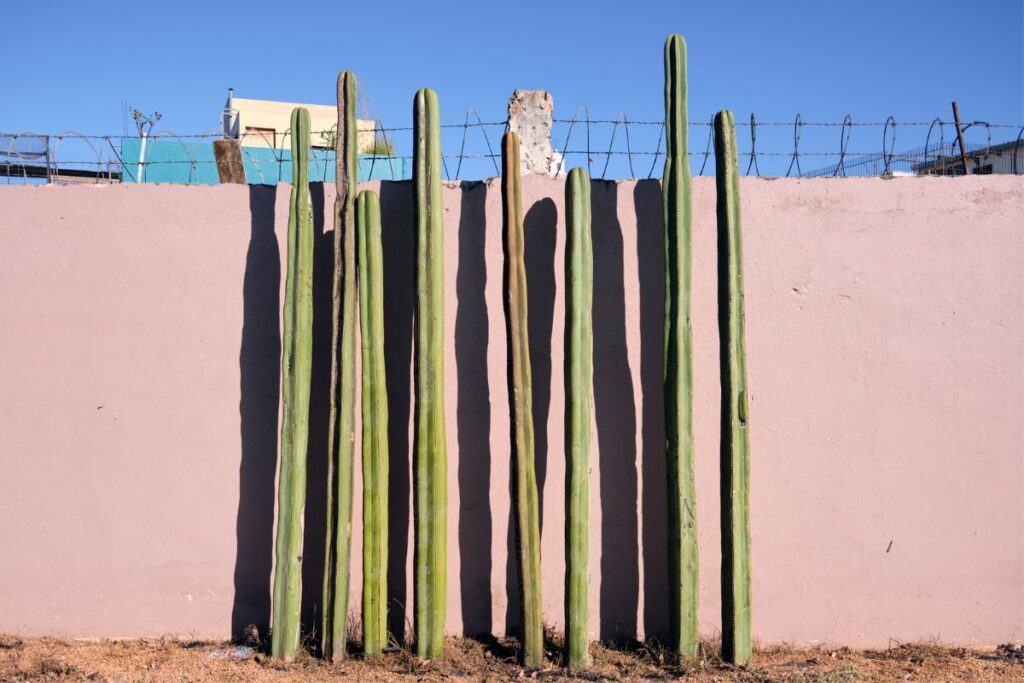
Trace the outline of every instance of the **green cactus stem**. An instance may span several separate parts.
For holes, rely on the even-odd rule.
[[[286,660],[293,659],[299,644],[301,586],[302,523],[305,500],[312,343],[313,218],[308,176],[310,119],[307,109],[297,107],[291,115],[293,178],[289,209],[286,286],[283,315],[281,462],[278,489],[278,519],[276,533],[276,560],[273,591],[272,656]]]
[[[744,306],[738,161],[734,118],[731,111],[721,111],[714,118],[717,201],[718,278],[718,305],[721,387],[720,499],[721,505],[722,656],[729,663],[741,665],[749,663],[752,653],[749,508],[749,455],[746,366],[744,332]]]
[[[357,196],[356,205],[362,369],[362,456],[363,478],[363,644],[366,655],[379,655],[387,644],[386,604],[388,541],[388,414],[384,351],[383,301],[383,260],[382,256],[380,207],[377,195],[371,191],[363,191]]]
[[[666,156],[662,188],[665,232],[666,296],[664,373],[664,390],[669,519],[668,550],[671,645],[682,657],[692,658],[698,655],[699,639],[697,616],[698,596],[698,557],[694,473],[694,456],[692,422],[692,347],[690,313],[691,266],[691,173],[687,152],[686,49],[683,36],[673,35],[666,40],[664,51],[665,71]]]
[[[413,117],[414,122],[413,176],[414,180],[417,252],[416,257],[414,454],[415,489],[415,621],[417,653],[421,659],[432,659],[443,655],[446,606],[447,458],[444,398],[444,300],[442,170],[439,113],[436,92],[424,87],[415,96]]]
[[[573,168],[568,175],[565,204],[567,213],[565,371],[566,415],[565,437],[569,481],[568,488],[567,634],[566,642],[569,669],[579,669],[590,665],[588,626],[589,616],[589,481],[591,437],[593,260],[591,226],[590,178],[585,168]]]
[[[346,657],[348,605],[349,597],[353,479],[355,445],[354,420],[356,385],[355,361],[356,313],[356,257],[354,203],[356,188],[356,78],[350,71],[342,71],[337,80],[338,126],[335,144],[336,160],[336,196],[334,210],[334,269],[332,315],[332,361],[328,443],[327,508],[324,581],[322,603],[322,654],[328,661],[338,661]]]
[[[520,180],[520,150],[518,134],[510,130],[504,135],[502,143],[502,189],[506,279],[506,307],[509,345],[511,418],[513,430],[513,458],[515,474],[516,531],[517,551],[520,567],[523,620],[522,659],[527,667],[539,667],[544,659],[541,592],[539,500],[534,462],[534,428],[532,412],[532,390],[527,317],[528,306],[524,246],[524,232]]]

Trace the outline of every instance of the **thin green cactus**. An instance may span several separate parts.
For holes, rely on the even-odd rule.
[[[276,533],[276,560],[273,591],[272,656],[286,660],[293,659],[299,644],[301,585],[301,560],[303,541],[302,521],[305,501],[312,344],[313,217],[308,175],[310,119],[307,109],[297,107],[291,115],[293,178],[289,209],[286,286],[283,315],[281,462],[278,489],[278,519]]]
[[[335,141],[336,163],[336,196],[334,210],[334,270],[332,316],[332,363],[328,445],[327,510],[322,608],[322,654],[328,661],[338,661],[346,656],[347,626],[350,576],[351,528],[355,442],[355,402],[356,384],[355,361],[356,313],[356,258],[354,204],[356,188],[356,78],[350,71],[342,71],[337,79],[338,127]]]
[[[567,631],[567,660],[571,670],[589,666],[589,496],[593,333],[592,325],[593,269],[591,225],[590,178],[585,168],[574,168],[569,173],[566,188],[567,235],[566,260],[566,326],[565,335],[566,449],[569,481],[568,490]]]
[[[697,615],[698,597],[698,556],[694,476],[693,468],[694,456],[692,422],[692,345],[690,315],[691,263],[691,172],[687,153],[686,48],[683,36],[673,35],[666,40],[664,51],[665,70],[666,157],[662,189],[665,233],[666,296],[664,372],[666,455],[668,476],[670,608],[671,647],[684,657],[697,657],[699,644]]]
[[[539,667],[544,661],[540,560],[539,504],[534,459],[534,428],[532,410],[531,370],[527,318],[528,305],[524,247],[524,232],[520,180],[520,152],[518,135],[510,130],[504,135],[502,143],[502,188],[506,275],[506,297],[510,371],[509,375],[515,478],[516,526],[517,554],[520,564],[523,621],[522,658],[526,666]]]
[[[417,654],[423,660],[443,655],[446,608],[447,457],[444,400],[444,309],[442,168],[438,103],[436,92],[424,87],[415,96],[413,117],[414,123],[413,175],[415,196],[417,254],[416,258],[414,460],[415,482],[415,623]]]
[[[388,413],[384,350],[383,298],[383,260],[382,256],[380,206],[377,195],[371,191],[362,191],[356,199],[356,212],[362,365],[362,442],[363,498],[363,645],[366,655],[379,655],[387,644],[386,605],[388,542]]]
[[[752,653],[749,508],[749,454],[746,367],[744,333],[744,306],[738,161],[734,118],[731,111],[721,111],[714,118],[717,201],[718,266],[718,310],[720,350],[721,396],[720,494],[721,509],[722,655],[727,662],[742,665],[749,663]]]

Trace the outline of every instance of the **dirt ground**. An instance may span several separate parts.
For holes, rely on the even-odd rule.
[[[717,658],[717,644],[708,643],[705,656],[687,665],[674,664],[661,649],[636,644],[623,646],[592,645],[593,668],[571,675],[557,663],[557,651],[549,651],[550,665],[538,670],[525,670],[516,664],[517,647],[514,640],[485,642],[465,639],[448,640],[445,660],[421,663],[409,652],[394,652],[372,661],[355,658],[334,666],[304,654],[288,665],[272,660],[261,651],[228,643],[173,640],[169,639],[91,642],[0,635],[0,681],[102,681],[109,682],[216,681],[291,682],[356,681],[493,681],[527,679],[550,681],[661,681],[665,680],[787,682],[899,681],[1024,681],[1024,647],[1007,645],[987,651],[943,647],[931,644],[896,644],[882,651],[857,651],[846,648],[805,650],[774,647],[757,651],[749,668],[732,668]]]

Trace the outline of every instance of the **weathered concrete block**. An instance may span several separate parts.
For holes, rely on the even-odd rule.
[[[559,162],[561,157],[552,150],[551,141],[553,114],[553,99],[550,93],[542,90],[516,90],[508,102],[508,120],[509,128],[520,136],[521,172],[552,176],[557,175]]]

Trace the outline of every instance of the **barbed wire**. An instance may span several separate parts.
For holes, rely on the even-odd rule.
[[[897,122],[891,115],[883,121],[854,121],[849,114],[840,121],[804,121],[798,112],[792,121],[758,121],[755,116],[737,124],[741,157],[747,157],[746,175],[762,176],[761,162],[768,164],[763,174],[790,177],[848,177],[852,175],[935,174],[953,175],[964,171],[951,120]],[[212,141],[223,138],[221,131],[182,134],[163,129],[141,137],[83,134],[73,130],[52,134],[0,132],[0,170],[8,181],[44,179],[48,182],[89,179],[94,181],[216,183]],[[569,118],[553,118],[551,140],[562,144],[552,148],[552,169],[557,175],[566,172],[570,158],[585,164],[593,177],[595,164],[600,164],[599,178],[637,177],[635,162],[650,157],[646,178],[653,177],[664,154],[664,121],[630,119],[624,110],[613,118],[591,118],[588,107],[581,107]],[[453,181],[499,173],[499,155],[487,129],[508,129],[508,121],[484,121],[475,109],[469,108],[462,122],[441,124],[443,149],[459,151],[442,155],[445,178]],[[960,130],[975,137],[965,151],[977,158],[973,173],[995,172],[986,159],[993,154],[1007,163],[1005,172],[1020,174],[1024,169],[1021,159],[1024,125],[975,121],[962,122]],[[249,182],[274,183],[291,178],[290,129],[279,134],[245,133],[240,144]],[[396,141],[412,131],[412,126],[391,127],[378,120],[371,126],[359,126],[359,132],[371,133],[385,153],[366,154],[366,178],[405,179],[411,155],[399,153]],[[690,121],[690,155],[698,176],[713,172],[713,122]],[[311,131],[311,176],[326,182],[333,179],[333,143],[337,129]],[[924,142],[904,151],[896,151],[897,140],[920,139]],[[809,170],[804,167],[811,160],[835,159],[833,164]],[[874,145],[856,130],[881,129]],[[789,128],[789,141],[773,132]],[[838,140],[826,131],[839,128]],[[855,136],[860,150],[851,152]],[[594,144],[596,136],[608,144]],[[977,141],[978,130],[985,141]]]
[[[799,125],[805,127],[882,127],[890,125],[890,121],[872,122],[849,122],[845,120],[840,122],[807,122],[801,121]],[[980,124],[995,128],[1003,128],[1018,129],[1022,124],[998,124],[981,121],[962,121],[961,125],[965,127],[970,124]],[[664,125],[664,120],[628,120],[628,125]],[[786,127],[793,126],[795,122],[775,121],[773,122],[757,122],[756,126],[779,126]],[[589,124],[610,124],[623,123],[622,119],[590,119]],[[937,119],[930,122],[922,121],[900,122],[900,126],[931,126]],[[687,124],[692,128],[696,127],[713,128],[713,121],[708,123],[691,121]],[[553,118],[554,123],[571,123],[573,119]],[[735,127],[751,127],[751,122],[735,122]],[[505,122],[484,124],[485,125],[505,125]],[[945,121],[946,125],[953,125],[953,121]],[[461,125],[455,125],[450,127],[461,127]]]

